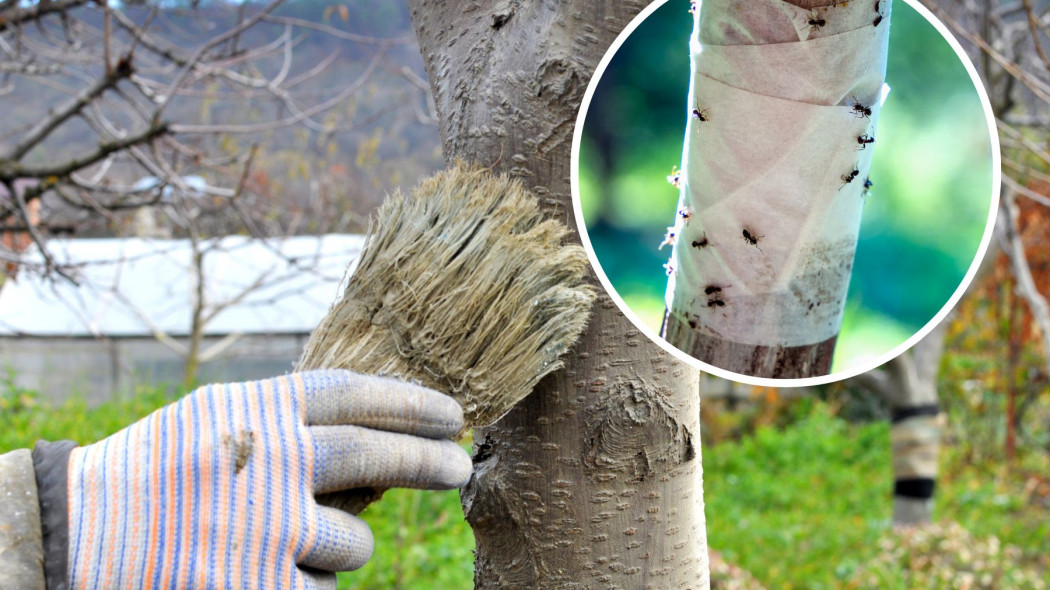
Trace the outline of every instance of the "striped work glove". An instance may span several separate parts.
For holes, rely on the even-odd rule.
[[[186,588],[335,588],[334,572],[359,568],[369,559],[374,544],[370,530],[362,520],[339,510],[317,505],[315,494],[363,487],[449,489],[465,485],[471,473],[470,458],[450,439],[462,425],[462,412],[456,401],[432,390],[387,378],[363,376],[345,371],[314,371],[254,382],[206,386],[98,443],[78,449],[59,443],[40,443],[34,451],[45,532],[45,565],[49,589]]]

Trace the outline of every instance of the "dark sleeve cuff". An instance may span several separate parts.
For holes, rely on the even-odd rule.
[[[32,452],[32,456],[36,477],[41,516],[44,556],[44,569],[47,590],[68,590],[68,546],[69,534],[68,511],[68,474],[69,454],[78,445],[72,441],[60,441],[56,442],[38,441]]]

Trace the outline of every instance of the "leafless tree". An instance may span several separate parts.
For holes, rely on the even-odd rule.
[[[1042,334],[1047,373],[1050,374],[1050,309],[1045,296],[1036,289],[1018,229],[1018,198],[1027,199],[1043,207],[1050,206],[1050,198],[1044,194],[1050,185],[1050,153],[1044,137],[1050,124],[1050,62],[1046,48],[1050,40],[1050,5],[1044,0],[1022,0],[1018,3],[998,0],[925,0],[925,4],[951,29],[974,61],[988,92],[1002,147],[1003,165],[1003,183],[996,237],[998,244],[1009,258],[1019,294],[1025,299]]]
[[[25,232],[44,254],[42,270],[70,276],[47,254],[46,239],[56,220],[35,218],[31,204],[49,195],[77,219],[128,225],[126,212],[148,207],[162,211],[161,224],[195,242],[207,236],[239,232],[262,237],[308,231],[314,233],[349,224],[334,206],[319,212],[316,200],[275,195],[255,175],[259,168],[257,144],[290,127],[320,139],[363,122],[352,118],[347,107],[382,72],[396,67],[383,57],[393,48],[414,46],[414,37],[378,38],[348,33],[334,26],[276,14],[282,0],[233,7],[222,2],[184,11],[149,3],[110,4],[107,0],[59,0],[31,4],[5,0],[0,1],[0,90],[9,106],[0,123],[0,190],[0,222],[8,232]],[[402,109],[425,121],[432,120],[417,74],[395,72],[410,92],[410,100],[388,100],[385,110]],[[337,86],[322,78],[344,50],[361,56]],[[311,36],[326,36],[341,44],[319,59],[316,52],[298,55]],[[209,182],[189,187],[188,175],[207,174]],[[19,262],[19,252],[7,247],[0,252],[7,261]],[[382,117],[383,109],[366,117]]]
[[[185,269],[192,286],[188,335],[184,343],[154,329],[157,337],[184,358],[186,383],[194,381],[199,363],[220,349],[202,350],[207,320],[237,301],[209,301],[204,269],[221,236],[238,233],[263,238],[364,229],[361,213],[373,202],[357,207],[344,196],[362,190],[349,180],[340,186],[304,171],[315,159],[296,150],[337,152],[345,147],[332,136],[364,128],[383,118],[434,125],[435,120],[428,90],[415,70],[389,54],[416,47],[412,34],[383,38],[349,32],[337,26],[280,13],[282,0],[234,5],[219,1],[183,8],[159,2],[112,3],[107,0],[55,0],[37,3],[0,0],[0,93],[6,106],[0,123],[0,259],[7,273],[39,272],[79,282],[75,266],[57,259],[48,247],[48,237],[60,232],[186,239],[193,262]],[[282,174],[302,177],[293,191],[274,179]],[[358,151],[359,169],[363,155],[376,151],[375,141]],[[135,310],[151,331],[150,310]],[[344,170],[353,159],[344,155],[337,163]],[[338,7],[322,16],[348,16]],[[377,83],[387,94],[374,96]],[[331,84],[336,66],[340,83]],[[371,91],[373,104],[362,106]]]

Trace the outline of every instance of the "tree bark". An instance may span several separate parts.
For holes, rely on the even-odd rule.
[[[661,351],[629,323],[601,288],[588,330],[567,360],[567,367],[542,381],[533,393],[496,424],[475,430],[475,476],[463,494],[464,509],[477,541],[476,588],[705,589],[709,586],[700,458],[698,373]],[[570,198],[570,147],[576,115],[588,81],[604,51],[645,3],[586,0],[546,3],[409,0],[409,4],[436,101],[446,159],[472,160],[519,177],[539,195],[549,214],[574,226]]]

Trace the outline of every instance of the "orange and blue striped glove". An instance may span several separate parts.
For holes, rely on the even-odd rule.
[[[387,378],[364,376],[345,371],[313,371],[254,382],[206,386],[100,442],[79,449],[60,443],[38,443],[34,456],[43,510],[48,588],[92,589],[125,588],[273,588],[306,589],[335,588],[334,572],[359,568],[369,559],[373,546],[372,533],[363,521],[343,511],[318,505],[315,494],[365,487],[439,489],[462,487],[470,477],[471,463],[466,453],[450,439],[462,426],[462,410],[454,400],[432,390]]]

